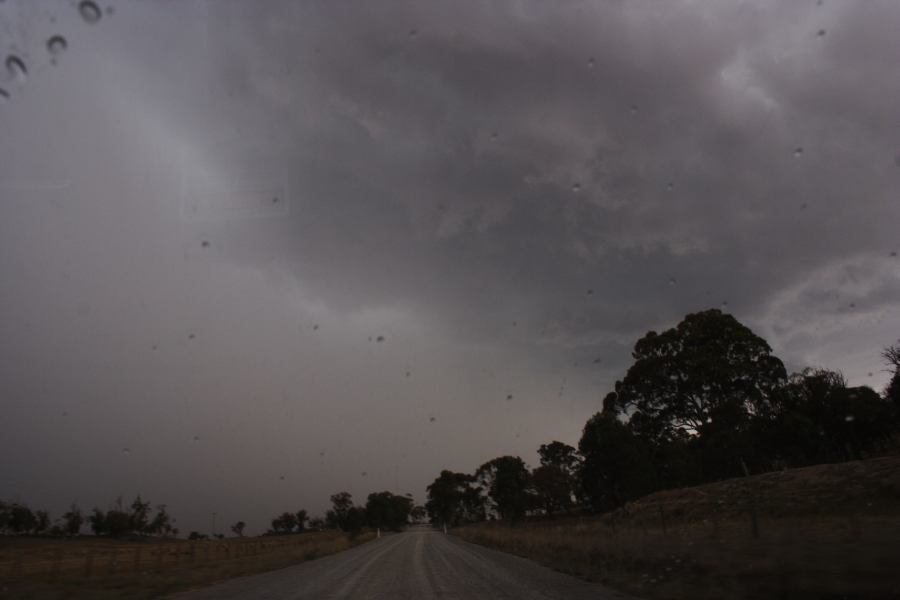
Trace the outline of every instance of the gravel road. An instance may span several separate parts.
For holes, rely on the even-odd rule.
[[[624,599],[628,598],[601,585],[587,582],[556,572],[525,559],[472,544],[436,531],[412,531],[386,536],[344,552],[279,570],[232,580],[210,587],[173,596],[173,600],[341,599],[364,600],[490,599],[541,600],[551,599],[580,600]]]

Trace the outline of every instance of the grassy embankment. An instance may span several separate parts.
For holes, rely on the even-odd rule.
[[[202,586],[230,578],[281,568],[351,548],[373,538],[374,533],[366,533],[352,540],[340,532],[318,532],[288,536],[273,536],[202,541],[143,539],[129,541],[101,539],[86,536],[70,539],[30,537],[0,537],[0,598],[50,600],[65,598],[71,600],[101,599],[118,600],[127,598],[141,600]]]
[[[452,532],[466,540],[527,557],[556,569],[598,581],[642,597],[658,599],[679,598],[900,598],[900,456],[810,467],[655,493],[602,516],[527,522],[513,527],[500,524],[480,524],[457,529]]]

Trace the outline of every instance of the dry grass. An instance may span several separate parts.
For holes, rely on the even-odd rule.
[[[527,523],[513,528],[500,524],[483,524],[454,530],[463,539],[534,559],[553,568],[598,581],[646,598],[900,598],[900,459],[894,458],[821,466],[653,494],[604,517]]]
[[[372,539],[374,534],[364,534],[353,540],[338,532],[322,532],[291,536],[274,536],[205,541],[167,540],[118,541],[85,537],[72,539],[0,538],[0,598],[48,600],[63,599],[149,599],[235,577],[276,569],[338,552]]]

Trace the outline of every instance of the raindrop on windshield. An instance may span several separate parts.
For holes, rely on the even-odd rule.
[[[376,337],[376,341],[377,343],[381,343],[385,341],[385,337],[382,335],[380,335]]]
[[[204,247],[208,247],[210,246],[210,242],[208,240],[204,240],[201,242],[201,246]]]
[[[820,37],[824,37],[826,34],[826,30],[824,29],[820,29],[819,31],[818,29],[817,36]]]
[[[587,295],[593,295],[594,291],[593,289],[588,289],[587,291]]]
[[[122,449],[122,453],[126,455],[130,455],[131,452],[130,449],[131,448],[125,447]]]
[[[10,77],[11,78],[17,80],[24,80],[27,75],[27,69],[23,60],[19,57],[15,55],[8,55],[5,61],[5,65]]]
[[[285,480],[285,476],[283,475],[282,474],[279,478],[279,480],[283,481]]]
[[[319,329],[319,325],[318,324],[314,324],[313,329],[313,330],[317,330]]]
[[[59,35],[55,35],[48,39],[46,44],[48,52],[54,56],[58,56],[67,49],[67,42],[65,38]]]
[[[497,141],[499,136],[498,136],[497,132],[492,132],[490,137],[491,141]]]
[[[798,147],[794,149],[793,153],[794,157],[800,157],[803,155],[804,151],[803,147]]]
[[[79,4],[78,9],[80,14],[84,21],[90,24],[97,23],[101,18],[102,14],[96,3],[90,0],[83,0]]]
[[[196,435],[194,437],[193,435],[193,440],[195,443],[200,441],[200,437]]]
[[[429,418],[429,422],[435,422],[436,420],[436,418],[432,416],[432,417]]]
[[[189,339],[195,339],[195,337],[196,337],[194,333],[190,333],[188,336]]]
[[[593,69],[595,66],[595,59],[593,58],[589,58],[587,62],[587,66],[589,69]]]
[[[580,192],[581,188],[581,184],[577,182],[576,182],[572,184],[571,188],[572,192],[576,193]]]
[[[411,372],[410,371],[406,371],[405,373],[405,377],[407,377],[407,378],[411,376]]]
[[[411,29],[408,34],[409,38],[413,39],[417,37],[418,33],[416,29]]]
[[[507,401],[511,401],[513,398],[513,394],[507,394],[506,399]]]
[[[666,191],[672,191],[674,188],[674,184],[673,182],[669,182],[666,186]]]
[[[670,277],[668,280],[669,285],[675,285],[676,283],[676,278],[674,277]]]
[[[367,476],[367,472],[366,471],[362,471],[361,474],[362,477],[366,477]]]

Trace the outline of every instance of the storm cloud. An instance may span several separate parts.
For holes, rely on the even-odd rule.
[[[0,3],[4,52],[23,58],[27,77],[7,68],[0,108],[0,380],[2,388],[0,495],[59,511],[73,500],[86,507],[137,493],[168,505],[183,529],[207,529],[212,510],[223,524],[242,519],[259,532],[275,512],[303,507],[321,514],[331,493],[346,489],[358,497],[385,488],[418,496],[443,467],[466,471],[499,454],[519,454],[534,464],[537,445],[555,438],[576,443],[582,426],[630,363],[630,347],[644,332],[672,326],[689,312],[720,306],[764,336],[792,370],[815,365],[841,369],[854,384],[885,385],[878,352],[900,336],[900,139],[897,126],[900,5],[893,1],[727,2],[254,2],[116,3],[92,24],[67,3]],[[46,43],[53,34],[66,37],[65,52],[51,54]]]

